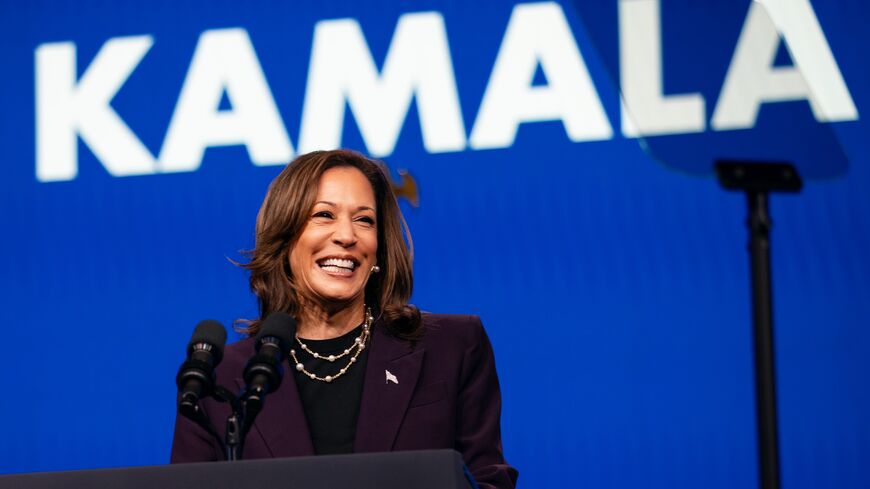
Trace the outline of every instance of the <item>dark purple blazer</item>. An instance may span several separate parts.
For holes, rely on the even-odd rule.
[[[354,453],[449,448],[457,449],[482,488],[514,488],[518,472],[506,463],[503,456],[500,433],[501,399],[493,352],[488,338],[478,317],[423,313],[424,336],[413,344],[390,335],[379,320],[373,326],[354,444]],[[285,375],[279,388],[267,397],[264,409],[256,420],[246,439],[244,454],[246,459],[315,455],[305,415],[294,378],[285,359]],[[177,416],[171,458],[172,463],[211,461],[225,458],[220,445],[206,431],[182,416]],[[217,369],[217,383],[233,390],[243,389],[242,371],[246,362],[254,353],[253,339],[246,339],[227,347],[223,360]],[[200,403],[223,439],[229,407],[208,398]],[[386,380],[386,370],[397,378],[398,384]]]

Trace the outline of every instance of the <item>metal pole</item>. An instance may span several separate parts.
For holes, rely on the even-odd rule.
[[[774,348],[772,322],[772,291],[770,265],[770,243],[769,238],[771,222],[768,212],[768,194],[764,191],[747,191],[749,214],[747,222],[750,232],[749,248],[751,263],[751,274],[753,306],[755,377],[758,431],[758,451],[760,470],[760,488],[765,489],[779,489],[780,485],[774,359]]]

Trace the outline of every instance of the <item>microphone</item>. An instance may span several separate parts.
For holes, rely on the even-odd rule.
[[[246,383],[245,402],[245,408],[249,415],[255,416],[263,406],[265,396],[279,387],[283,376],[283,368],[281,364],[286,354],[289,350],[296,331],[296,320],[288,314],[281,312],[275,312],[268,316],[263,322],[255,340],[255,348],[257,352],[248,362],[245,368],[243,376]]]
[[[187,359],[181,366],[176,377],[176,383],[180,393],[179,410],[184,416],[191,417],[196,415],[199,409],[198,401],[213,394],[215,385],[215,367],[222,361],[223,351],[227,337],[226,330],[220,322],[213,320],[204,320],[197,324],[187,348]]]

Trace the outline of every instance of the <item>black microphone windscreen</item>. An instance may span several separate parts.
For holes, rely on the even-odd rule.
[[[291,316],[282,312],[276,312],[269,315],[263,322],[257,335],[255,345],[256,343],[258,350],[263,338],[268,337],[273,337],[278,339],[280,348],[282,352],[287,352],[290,348],[294,337],[296,333],[296,320]]]
[[[223,350],[226,343],[227,335],[225,328],[221,323],[215,320],[204,320],[197,324],[190,341],[188,345],[188,353],[191,353],[195,344],[204,343],[209,344],[213,346],[212,353],[215,358],[215,366],[219,363],[222,358]]]

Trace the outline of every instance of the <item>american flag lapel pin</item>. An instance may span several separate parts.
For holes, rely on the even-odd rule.
[[[386,378],[385,383],[393,382],[393,383],[398,385],[398,381],[397,377],[387,370],[385,370],[385,376]]]

